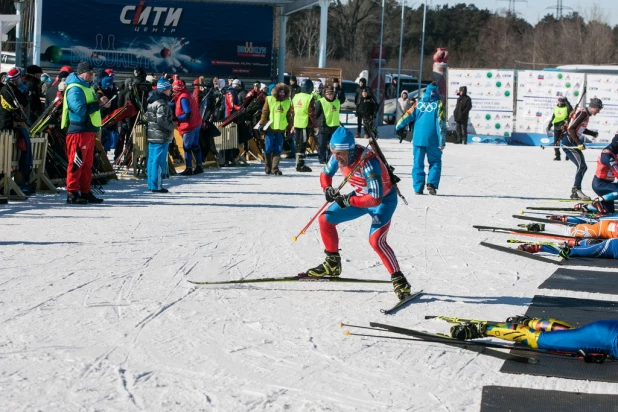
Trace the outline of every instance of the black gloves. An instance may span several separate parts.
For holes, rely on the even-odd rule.
[[[351,195],[349,194],[345,194],[347,195],[339,195],[335,198],[335,202],[338,204],[341,209],[345,209],[346,207],[350,206],[350,199]]]
[[[329,202],[334,202],[339,193],[338,192],[336,189],[331,186],[328,186],[325,190],[324,192],[326,201]]]

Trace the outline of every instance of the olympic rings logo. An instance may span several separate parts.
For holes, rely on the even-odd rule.
[[[422,102],[418,102],[416,106],[416,108],[419,112],[424,113],[428,113],[436,111],[438,109],[438,105],[436,102],[430,103]]]

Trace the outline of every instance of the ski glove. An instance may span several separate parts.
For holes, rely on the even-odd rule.
[[[349,194],[345,194],[347,195],[339,195],[334,199],[341,209],[345,209],[346,207],[350,206],[350,199],[351,195]]]
[[[329,185],[325,190],[324,192],[325,196],[327,202],[334,202],[339,193],[336,189]]]

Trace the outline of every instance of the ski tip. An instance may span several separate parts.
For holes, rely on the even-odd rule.
[[[346,324],[342,322],[341,323],[340,321],[339,326],[342,327],[346,326]]]
[[[526,212],[524,210],[520,210],[519,213],[520,214],[522,215]]]
[[[351,335],[350,331],[347,330],[344,332],[345,336],[351,336]]]
[[[295,236],[292,238],[293,242],[296,242],[297,240],[297,236]]]

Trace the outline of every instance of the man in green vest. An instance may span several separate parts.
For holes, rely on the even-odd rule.
[[[66,81],[67,86],[64,93],[63,108],[61,126],[64,129],[68,127],[66,138],[66,146],[68,162],[66,183],[68,195],[66,203],[73,204],[100,203],[104,201],[94,196],[91,189],[92,167],[94,155],[94,146],[97,133],[101,125],[100,108],[109,106],[107,97],[103,96],[98,98],[91,85],[94,75],[94,70],[89,62],[85,61],[79,63],[77,71],[69,75]]]
[[[547,127],[548,133],[553,126],[554,137],[555,155],[554,161],[561,161],[560,149],[559,148],[561,139],[563,134],[562,130],[565,125],[565,123],[568,119],[569,115],[573,109],[572,108],[566,97],[559,97],[557,104],[554,108],[552,117]]]
[[[306,79],[301,82],[301,92],[296,94],[292,99],[293,109],[296,152],[296,172],[312,172],[311,168],[305,165],[305,157],[307,141],[310,135],[314,135],[313,131],[316,127],[317,123],[315,117],[315,102],[312,95],[313,87],[313,83],[311,79]]]
[[[320,164],[326,164],[331,155],[329,148],[331,137],[340,125],[339,114],[340,116],[340,100],[335,98],[335,90],[333,86],[328,86],[325,90],[325,97],[321,98],[316,102],[315,107],[316,116],[318,124],[318,159]]]
[[[279,176],[283,174],[278,167],[283,146],[284,135],[286,131],[290,129],[292,124],[291,112],[290,89],[285,83],[279,83],[273,89],[270,96],[267,97],[262,110],[262,115],[259,122],[258,131],[266,130],[264,151],[265,155],[265,173]]]

